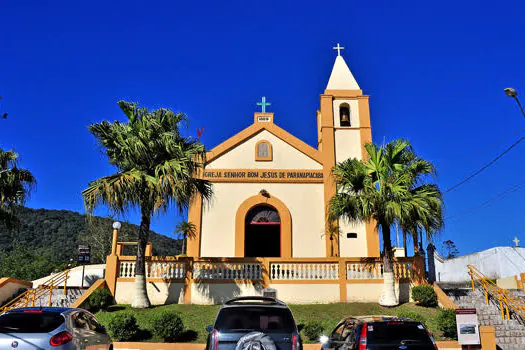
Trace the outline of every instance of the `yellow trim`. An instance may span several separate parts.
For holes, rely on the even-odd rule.
[[[197,194],[193,199],[190,204],[188,212],[188,221],[195,225],[196,237],[188,237],[187,242],[187,256],[196,258],[200,256],[202,227],[202,205],[203,203],[202,196]]]
[[[325,90],[324,95],[330,95],[339,99],[349,98],[356,99],[354,98],[358,98],[369,97],[363,95],[362,90]]]
[[[6,278],[0,278],[0,288],[9,283],[19,284],[31,287],[33,286],[33,283],[31,282],[15,279],[15,278],[8,277]]]
[[[331,171],[335,164],[335,141],[333,129],[334,124],[333,119],[333,97],[329,95],[321,95],[321,114],[321,135],[323,147],[322,158],[324,181],[325,220],[325,253],[328,258],[331,254],[331,244],[329,232],[330,230],[330,224],[328,219],[329,209],[329,202],[336,192],[335,188],[335,184],[331,175]],[[334,247],[334,255],[339,257],[339,237],[335,236],[333,241]]]
[[[247,199],[240,205],[237,211],[235,221],[235,257],[244,257],[245,241],[245,218],[249,210],[256,206],[261,204],[268,205],[274,208],[278,211],[281,221],[281,257],[288,258],[292,258],[292,224],[290,212],[284,203],[278,199],[272,196],[266,197],[261,194],[258,194]]]
[[[265,140],[261,140],[257,142],[255,146],[255,161],[272,161],[273,159],[273,149],[272,145],[269,141]],[[263,143],[266,143],[268,146],[268,156],[266,157],[260,157],[258,154],[258,146]]]
[[[320,164],[322,164],[322,161],[320,152],[278,126],[272,123],[255,123],[215,147],[207,153],[207,163],[209,163],[243,142],[264,130],[269,132],[291,146],[304,154]]]

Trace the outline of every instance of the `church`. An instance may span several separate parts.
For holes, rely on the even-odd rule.
[[[366,152],[363,146],[372,141],[368,96],[364,95],[340,52],[341,47],[337,44],[337,55],[317,112],[317,144],[315,148],[278,126],[280,116],[266,111],[268,103],[264,97],[258,105],[263,109],[246,119],[252,124],[208,151],[206,163],[199,176],[213,183],[214,195],[208,203],[197,196],[190,205],[187,220],[196,226],[195,234],[188,238],[187,255],[171,257],[152,256],[151,244],[146,251],[147,290],[151,302],[156,305],[171,303],[200,304],[220,304],[233,297],[260,295],[272,289],[280,300],[292,303],[344,302],[353,301],[377,302],[381,296],[384,282],[384,269],[380,254],[379,235],[373,223],[327,220],[329,202],[337,190],[330,172],[336,164],[350,158],[364,159]],[[107,259],[105,281],[118,303],[130,303],[132,295],[136,257],[123,255],[123,246],[134,242],[118,242],[118,232],[114,231],[112,253]],[[397,295],[402,302],[409,300],[410,286],[424,283],[424,258],[395,255],[394,274]]]
[[[259,104],[263,111],[255,113],[251,125],[207,152],[207,161],[202,177],[213,183],[214,195],[210,203],[203,203],[201,197],[194,200],[190,207],[188,221],[195,225],[197,234],[188,241],[188,257],[222,257],[227,258],[256,257],[307,258],[338,257],[379,257],[379,237],[373,224],[340,221],[337,226],[327,220],[327,204],[337,190],[330,173],[335,164],[350,158],[362,159],[365,153],[364,144],[371,142],[371,128],[369,108],[369,97],[363,93],[341,54],[341,48],[338,43],[336,58],[324,92],[320,97],[320,107],[317,113],[317,148],[312,147],[278,126],[280,117],[266,111],[267,102],[264,97]]]

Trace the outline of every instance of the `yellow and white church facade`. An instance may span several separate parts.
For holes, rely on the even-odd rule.
[[[320,108],[317,112],[317,125],[318,143],[316,148],[312,147],[278,126],[278,116],[264,111],[265,100],[263,98],[263,112],[254,114],[253,124],[207,152],[207,163],[202,176],[213,183],[214,195],[210,203],[203,203],[201,198],[197,198],[190,207],[188,220],[196,226],[197,235],[188,241],[188,257],[268,257],[303,258],[339,256],[344,257],[379,257],[379,238],[373,224],[340,222],[337,233],[337,226],[327,220],[327,206],[336,189],[330,173],[336,163],[352,158],[362,159],[364,155],[364,144],[371,142],[371,128],[369,108],[369,96],[364,95],[342,56],[338,53],[325,91],[320,97]]]
[[[269,288],[275,290],[278,298],[286,302],[305,303],[360,301],[374,302],[379,300],[384,284],[383,264],[380,256],[379,237],[374,224],[365,222],[351,223],[340,220],[337,225],[327,219],[328,203],[337,191],[330,171],[338,163],[350,158],[364,159],[364,144],[371,142],[371,129],[368,96],[364,95],[339,51],[325,90],[320,97],[320,107],[317,113],[317,147],[312,147],[278,126],[279,117],[265,111],[265,99],[261,102],[262,112],[255,113],[252,124],[207,152],[207,163],[200,176],[213,182],[214,195],[208,204],[198,197],[190,204],[188,221],[195,225],[196,235],[188,239],[187,256],[165,257],[152,255],[151,244],[146,251],[146,271],[148,296],[153,304],[179,303],[194,304],[221,303],[235,296],[259,295]],[[118,242],[118,232],[114,231],[112,253],[107,259],[105,282],[118,303],[130,303],[132,296],[136,256],[123,256],[123,247],[133,242]],[[400,257],[395,259],[394,270],[397,295],[401,301],[409,299],[409,286],[424,282],[424,263],[422,257]]]

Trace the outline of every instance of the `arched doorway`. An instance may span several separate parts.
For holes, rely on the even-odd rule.
[[[276,209],[268,205],[261,204],[254,207],[247,212],[245,220],[245,242],[244,257],[281,257],[281,220],[279,214]]]

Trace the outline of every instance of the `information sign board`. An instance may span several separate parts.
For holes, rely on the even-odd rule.
[[[461,308],[456,310],[456,318],[457,326],[458,342],[462,345],[476,345],[480,344],[479,328],[479,324],[476,309],[474,308]]]

